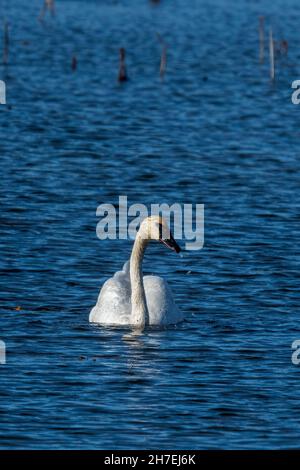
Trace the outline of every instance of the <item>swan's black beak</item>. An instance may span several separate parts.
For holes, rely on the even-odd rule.
[[[181,249],[173,237],[171,233],[169,239],[160,239],[160,243],[161,242],[166,246],[177,253],[180,253],[181,251]]]

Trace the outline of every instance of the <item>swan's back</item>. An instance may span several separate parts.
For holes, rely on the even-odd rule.
[[[90,313],[89,321],[102,324],[117,325],[130,325],[131,317],[131,292],[129,260],[124,266],[122,271],[118,271],[114,276],[105,282],[100,292],[97,303]],[[174,324],[183,320],[183,316],[180,312],[174,301],[171,290],[167,282],[163,278],[151,275],[143,277],[144,286],[147,306],[149,314],[147,321],[150,325],[161,325]]]
[[[96,304],[90,313],[89,320],[91,322],[114,325],[125,325],[129,323],[131,312],[131,290],[129,272],[129,261],[124,266],[122,271],[116,272],[114,276],[106,281],[103,285]]]

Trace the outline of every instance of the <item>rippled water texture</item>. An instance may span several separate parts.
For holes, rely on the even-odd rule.
[[[0,366],[0,448],[133,448],[299,448],[300,402],[299,368],[291,363],[291,342],[300,338],[299,294],[299,136],[300,108],[291,103],[291,81],[300,78],[299,10],[297,1],[163,0],[156,7],[147,0],[101,1],[57,0],[57,18],[37,22],[41,0],[1,2],[1,7],[10,24],[10,46],[9,65],[0,67],[0,78],[7,82],[7,107],[0,106],[1,131],[1,222],[0,271],[1,339],[7,343],[7,364]],[[104,280],[120,268],[130,255],[131,241],[99,241],[96,236],[96,207],[103,202],[117,203],[119,194],[128,195],[129,203],[205,203],[205,249],[186,253],[182,259],[155,243],[146,253],[145,272],[166,276],[187,319],[181,326],[162,330],[149,330],[127,341],[128,330],[101,328],[88,324],[88,316]],[[266,28],[272,23],[275,38],[289,40],[289,55],[276,60],[276,83],[270,84],[268,63],[258,64],[258,15],[266,15]],[[117,81],[119,47],[126,47],[129,81],[120,86]],[[168,45],[166,77],[162,83],[159,77],[160,45],[156,33],[160,33]],[[71,60],[74,53],[78,60],[78,71],[71,72]]]

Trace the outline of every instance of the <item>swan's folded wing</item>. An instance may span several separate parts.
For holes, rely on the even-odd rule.
[[[149,313],[149,325],[164,325],[177,323],[183,320],[183,316],[176,305],[170,288],[167,282],[163,278],[156,276],[143,276],[147,305]]]
[[[131,300],[130,283],[126,275],[122,270],[114,275],[114,277],[107,280],[104,284],[100,292],[97,303],[91,312],[89,318],[90,322],[114,325],[128,324],[131,311]]]

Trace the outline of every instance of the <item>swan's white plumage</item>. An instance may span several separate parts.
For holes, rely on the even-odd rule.
[[[180,248],[174,239],[165,220],[159,216],[151,216],[144,219],[136,236],[129,262],[124,265],[123,270],[118,272],[103,285],[96,305],[91,311],[89,321],[97,323],[111,325],[130,325],[141,330],[147,325],[163,325],[174,324],[184,319],[175,304],[170,288],[166,281],[156,276],[143,276],[142,265],[145,250],[150,240],[157,240],[178,253],[180,252]]]
[[[132,311],[131,298],[130,265],[129,260],[124,266],[122,271],[116,272],[114,276],[105,282],[100,292],[97,303],[91,312],[89,318],[90,322],[113,325],[131,325],[131,313]],[[175,324],[183,320],[183,316],[174,302],[171,290],[166,281],[159,276],[143,276],[143,281],[149,318],[146,318],[146,324],[153,325],[162,325]]]

